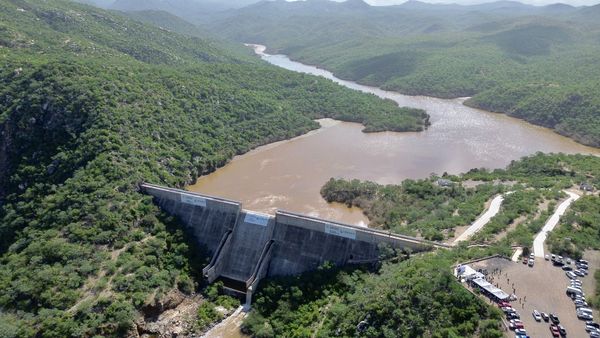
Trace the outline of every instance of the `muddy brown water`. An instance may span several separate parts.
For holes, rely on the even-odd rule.
[[[464,99],[443,99],[421,96],[409,96],[338,79],[328,71],[296,62],[283,55],[264,55],[264,48],[259,46],[254,49],[267,62],[290,70],[322,76],[349,88],[369,93],[396,101],[399,105],[424,109],[431,117],[432,126],[424,132],[398,133],[394,132],[362,133],[360,124],[339,122],[329,119],[320,120],[322,128],[297,138],[264,146],[243,155],[235,157],[230,163],[211,174],[202,177],[188,190],[242,201],[245,209],[273,213],[277,208],[364,226],[368,221],[361,211],[336,204],[327,204],[319,194],[320,189],[331,177],[353,179],[369,180],[384,184],[398,183],[407,178],[424,178],[433,173],[441,174],[445,172],[456,174],[467,171],[472,168],[503,168],[511,161],[539,151],[548,152],[580,153],[600,155],[600,149],[584,146],[551,131],[508,116],[475,109],[463,105]]]

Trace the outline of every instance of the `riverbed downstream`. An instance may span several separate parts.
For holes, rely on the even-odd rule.
[[[270,213],[282,209],[364,226],[369,222],[361,211],[344,206],[327,204],[319,194],[320,189],[330,177],[369,180],[384,184],[398,183],[407,178],[424,178],[433,173],[441,174],[445,172],[456,174],[475,168],[503,168],[512,161],[539,151],[548,152],[580,153],[600,155],[599,149],[584,146],[545,128],[532,125],[526,122],[500,114],[483,111],[465,106],[464,99],[448,100],[422,96],[409,96],[338,79],[331,72],[292,61],[287,56],[264,54],[264,46],[254,46],[256,52],[267,62],[291,70],[325,77],[349,88],[362,91],[393,100],[401,106],[425,109],[431,117],[431,127],[423,132],[397,133],[393,132],[363,133],[361,124],[322,119],[320,129],[294,139],[267,145],[235,158],[227,165],[211,174],[200,178],[189,190],[241,201],[246,209]]]

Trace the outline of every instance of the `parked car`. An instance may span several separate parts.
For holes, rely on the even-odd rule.
[[[525,329],[521,328],[520,329],[516,329],[515,332],[515,334],[520,335],[527,335],[527,333]]]
[[[598,331],[594,332],[591,332],[590,334],[590,338],[600,338],[600,332],[596,332]]]
[[[529,267],[533,267],[534,265],[534,261],[533,259],[529,259],[528,261],[528,265]]]
[[[557,325],[559,332],[561,336],[566,336],[567,334],[566,330],[563,326],[559,324],[560,325]]]
[[[582,294],[582,290],[578,287],[576,286],[571,286],[566,288],[566,294],[570,296],[573,295],[577,296]]]
[[[542,318],[545,322],[549,322],[550,318],[549,318],[548,314],[544,313],[546,312],[541,312],[541,316]]]
[[[567,277],[571,279],[575,279],[577,276],[571,271],[567,271],[566,274]]]
[[[560,335],[560,333],[557,326],[555,325],[550,325],[550,327],[549,328],[553,337],[559,337]]]
[[[520,319],[520,315],[516,312],[511,312],[507,314],[507,318],[510,319]]]
[[[562,267],[562,270],[565,271],[572,271],[573,269],[572,267],[568,266],[566,266],[566,265]]]
[[[593,320],[593,315],[592,315],[585,313],[577,312],[577,315],[578,319],[583,320]]]
[[[559,324],[560,322],[560,321],[557,315],[554,314],[550,314],[549,316],[552,323],[555,324]]]
[[[588,261],[583,259],[580,259],[576,262],[582,264],[586,264],[586,265],[590,263]]]
[[[587,325],[597,328],[600,328],[600,324],[597,323],[592,321],[587,321],[586,324]]]
[[[542,320],[542,318],[540,312],[538,310],[534,309],[532,314],[535,320],[538,321],[538,322]]]
[[[550,260],[550,257],[547,253],[544,258],[546,259],[544,260],[548,260],[546,261]]]
[[[522,322],[518,321],[514,322],[509,323],[509,328],[512,330],[520,329],[524,328],[524,326]]]
[[[566,264],[570,265],[572,263],[570,259],[566,259]]]
[[[523,264],[527,264],[528,260],[525,256],[522,261]]]
[[[598,330],[598,328],[594,326],[592,326],[588,324],[587,323],[585,328],[586,332],[594,332]]]
[[[583,277],[585,277],[585,274],[580,270],[576,270],[572,271],[578,276]]]

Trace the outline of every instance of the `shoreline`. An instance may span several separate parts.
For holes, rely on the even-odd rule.
[[[542,124],[538,124],[523,118],[514,116],[509,113],[500,111],[491,111],[477,105],[469,104],[472,97],[448,97],[419,94],[416,95],[394,90],[385,89],[376,85],[365,83],[352,79],[347,79],[339,76],[318,64],[305,63],[303,60],[295,59],[288,55],[282,54],[270,54],[266,52],[268,48],[265,45],[249,43],[244,43],[244,46],[252,48],[255,53],[261,57],[270,57],[278,55],[285,56],[290,60],[306,66],[314,67],[318,69],[329,73],[333,76],[340,80],[354,83],[363,86],[377,89],[383,91],[411,97],[416,98],[425,98],[458,102],[466,107],[467,107],[488,113],[501,115],[524,122],[536,127],[543,128],[568,139],[580,145],[596,149],[600,149],[600,147],[592,144],[584,143],[581,139],[567,133],[562,132],[558,129],[552,128]],[[599,154],[589,153],[590,155],[599,156]]]

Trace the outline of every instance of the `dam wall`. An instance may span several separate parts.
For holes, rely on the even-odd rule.
[[[293,275],[316,269],[326,261],[338,266],[378,261],[382,246],[415,252],[429,250],[439,247],[448,247],[443,244],[335,222],[284,211],[277,211],[274,216],[243,210],[239,202],[144,183],[140,188],[146,193],[153,196],[156,203],[165,211],[179,218],[181,222],[194,236],[197,242],[207,248],[212,258],[210,263],[202,270],[209,282],[221,280],[230,291],[246,294],[248,305],[253,292],[261,279],[267,276]]]
[[[227,278],[247,282],[255,271],[265,247],[271,240],[272,234],[275,227],[275,217],[268,215],[255,213],[245,210],[241,212],[235,227],[232,239],[232,247],[225,259],[225,265],[221,275]]]
[[[228,231],[233,229],[238,216],[241,210],[241,204],[233,201],[195,194],[180,190],[146,184],[142,187],[146,193],[153,196],[155,201],[163,210],[172,215],[178,217],[183,225],[193,234],[197,241],[201,246],[205,247],[210,255],[214,255],[225,236]]]
[[[384,232],[378,232],[371,229],[349,225],[283,211],[276,211],[276,226],[273,236],[275,245],[268,272],[268,276],[274,276],[296,274],[315,269],[327,261],[339,266],[353,263],[375,261],[379,259],[381,245],[387,245],[398,250],[424,251],[432,248],[431,243],[396,237]]]

